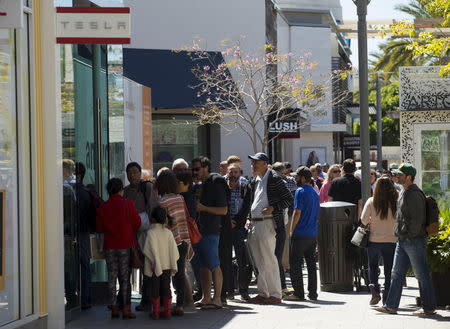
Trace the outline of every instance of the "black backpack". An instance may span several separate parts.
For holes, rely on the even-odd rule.
[[[433,197],[425,195],[423,191],[421,191],[424,196],[426,205],[426,221],[425,225],[427,234],[430,236],[437,234],[439,229],[439,225],[440,211],[438,205],[436,201]]]

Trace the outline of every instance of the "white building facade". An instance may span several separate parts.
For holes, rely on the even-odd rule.
[[[327,83],[328,93],[325,102],[320,110],[312,113],[307,123],[301,128],[300,139],[283,139],[280,144],[282,160],[291,162],[294,166],[311,164],[311,162],[330,163],[341,162],[343,157],[341,144],[344,134],[351,133],[351,121],[346,109],[345,99],[346,89],[346,82],[341,81],[339,85],[332,84],[329,78],[333,71],[345,69],[349,61],[350,50],[348,44],[336,30],[336,26],[342,22],[342,9],[339,0],[328,0],[319,2],[307,0],[277,0],[277,10],[278,50],[282,53],[290,52],[299,55],[311,52],[311,60],[318,63],[313,76],[317,83]],[[335,100],[339,100],[339,105],[335,104]]]

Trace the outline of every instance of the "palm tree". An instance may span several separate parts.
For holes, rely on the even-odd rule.
[[[412,50],[407,48],[411,41],[404,38],[390,37],[388,41],[379,45],[379,51],[371,54],[372,58],[370,62],[373,71],[396,72],[392,75],[397,76],[398,68],[401,66],[420,66],[431,62],[425,56],[415,55]],[[411,16],[415,19],[418,18],[428,18],[432,17],[420,0],[411,0],[408,5],[399,5],[395,6],[395,9]]]

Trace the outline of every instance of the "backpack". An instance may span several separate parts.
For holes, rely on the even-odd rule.
[[[147,200],[146,189],[147,183],[153,184],[149,181],[141,181],[139,184],[139,191],[143,194],[144,198],[145,205],[147,208],[148,198]]]
[[[425,195],[422,190],[421,191],[425,198],[426,208],[426,223],[425,223],[427,235],[430,236],[437,234],[439,230],[439,225],[440,211],[438,205],[436,201],[433,197]]]

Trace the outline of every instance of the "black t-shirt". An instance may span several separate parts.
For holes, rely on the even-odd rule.
[[[213,207],[227,207],[228,205],[227,194],[228,196],[227,189],[228,187],[224,178],[216,174],[211,174],[211,176],[201,184],[201,194],[200,201],[204,206]],[[202,235],[220,235],[222,215],[216,215],[206,212],[198,212],[199,224],[199,228]]]
[[[356,205],[361,198],[361,183],[354,175],[350,174],[345,174],[344,176],[334,179],[332,182],[328,195],[333,198],[333,201],[340,201],[352,203]]]

